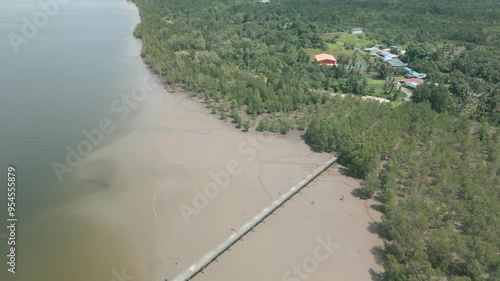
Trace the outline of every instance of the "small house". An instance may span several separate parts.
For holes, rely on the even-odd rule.
[[[391,49],[389,48],[382,48],[384,49],[380,49],[374,52],[381,54],[379,53],[390,52]]]
[[[330,66],[334,66],[337,64],[337,60],[336,59],[333,55],[323,53],[321,54],[315,55],[315,59],[316,63]]]
[[[349,34],[359,34],[363,33],[363,29],[361,28],[351,28],[349,32]]]
[[[406,88],[413,89],[413,90],[417,88],[419,85],[420,84],[414,83],[405,83],[404,85]]]
[[[405,67],[407,64],[397,59],[391,59],[386,62],[393,67]]]
[[[379,55],[383,57],[387,57],[393,59],[393,58],[397,58],[399,56],[394,54],[393,54],[387,51],[383,51],[385,52],[380,52]]]
[[[365,51],[370,52],[370,53],[375,52],[379,50],[380,50],[380,45],[376,45],[370,48],[365,48]]]
[[[411,78],[407,79],[400,81],[405,84],[414,83],[418,85],[422,84],[426,81],[424,79],[416,78]]]
[[[404,67],[407,73],[406,73],[405,77],[413,78],[417,78],[424,79],[428,76],[426,74],[417,72],[407,67]]]

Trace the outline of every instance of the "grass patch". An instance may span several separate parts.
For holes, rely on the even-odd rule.
[[[377,42],[373,40],[369,39],[366,38],[366,34],[359,34],[353,35],[346,32],[337,32],[335,33],[331,33],[323,34],[323,38],[328,41],[333,40],[344,44],[347,43],[353,44],[355,48],[359,48],[361,49],[365,47],[366,46],[371,46],[377,44]]]
[[[385,84],[385,80],[380,79],[376,79],[369,77],[367,77],[368,85],[369,88],[373,90],[373,93],[371,93],[375,96],[384,97],[383,94],[383,89]]]
[[[351,50],[346,50],[344,46],[340,44],[332,43],[326,43],[327,46],[329,51],[353,51]]]
[[[310,55],[311,59],[311,61],[314,61],[314,56],[321,53],[327,53],[337,57],[340,55],[345,55],[350,56],[354,54],[356,50],[347,50],[343,45],[332,43],[326,43],[327,45],[327,50],[325,50],[309,48],[304,49],[306,53]]]

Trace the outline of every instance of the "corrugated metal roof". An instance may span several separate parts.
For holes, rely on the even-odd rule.
[[[389,63],[391,66],[396,67],[403,67],[407,65],[401,61],[397,59],[390,59],[392,60],[388,60],[387,63]]]
[[[316,55],[315,56],[316,61],[331,60],[336,61],[336,58],[332,55],[324,53]]]
[[[411,88],[415,89],[416,87],[417,89],[418,85],[417,83],[406,83],[405,86]]]
[[[425,80],[418,78],[411,78],[403,80],[403,83],[412,83],[421,84],[425,82]]]

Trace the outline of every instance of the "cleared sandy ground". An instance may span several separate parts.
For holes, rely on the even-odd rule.
[[[206,269],[204,273],[196,276],[194,280],[208,281],[217,280],[282,280],[286,281],[307,280],[342,280],[346,281],[369,280],[377,280],[382,268],[373,257],[378,255],[382,245],[376,235],[366,231],[373,221],[379,219],[379,213],[372,210],[370,206],[373,202],[359,200],[351,195],[353,188],[358,186],[357,182],[340,174],[338,166],[333,166],[321,177],[317,179],[263,224],[259,225],[255,232],[249,234],[216,262]]]
[[[160,280],[171,279],[226,237],[274,200],[332,156],[328,154],[312,153],[300,138],[299,131],[286,136],[239,131],[229,122],[222,122],[197,100],[190,99],[184,94],[167,95],[160,87],[153,95],[151,104],[143,108],[132,118],[120,126],[113,139],[86,159],[80,170],[62,184],[60,196],[66,200],[54,200],[67,203],[55,205],[52,211],[47,210],[31,225],[44,224],[45,233],[40,233],[37,245],[29,245],[32,253],[23,255],[26,263],[39,265],[30,272],[22,272],[18,277],[21,281],[36,277],[40,280],[104,280]],[[369,270],[382,271],[372,253],[373,247],[381,245],[381,240],[367,230],[371,221],[380,217],[369,207],[372,202],[359,200],[351,195],[352,190],[360,185],[356,180],[340,175],[337,168],[332,167],[325,175],[319,178],[274,216],[259,227],[203,273],[197,276],[195,280],[296,280],[293,275],[282,275],[312,255],[318,244],[317,239],[330,239],[339,246],[307,276],[307,280],[372,280]],[[226,179],[220,176],[225,173],[231,176]],[[218,183],[213,174],[220,175]],[[52,258],[45,259],[48,252]],[[61,263],[70,266],[58,267]],[[210,188],[204,191],[208,183]]]

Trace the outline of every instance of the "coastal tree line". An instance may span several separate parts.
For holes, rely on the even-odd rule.
[[[386,0],[380,1],[358,0],[273,0],[268,4],[245,0],[137,0],[142,20],[134,34],[144,41],[142,56],[152,69],[171,87],[184,87],[204,100],[212,112],[224,120],[230,119],[245,131],[255,126],[257,130],[285,133],[292,129],[304,130],[304,138],[314,151],[339,152],[339,162],[346,166],[348,175],[363,179],[363,187],[358,191],[361,198],[376,197],[382,204],[383,219],[377,228],[385,240],[384,280],[449,280],[453,281],[500,280],[500,146],[498,127],[500,123],[499,82],[500,5],[494,0],[469,1],[465,0],[421,1]],[[412,101],[400,106],[360,100],[354,97],[330,96],[331,92],[364,95],[371,93],[366,74],[372,70],[391,85],[395,70],[364,57],[357,51],[351,56],[338,56],[339,67],[315,66],[305,48],[326,49],[325,34],[359,26],[365,28],[366,36],[384,44],[405,46],[407,53],[400,58],[414,69],[428,74],[428,82],[415,90]],[[359,60],[367,62],[367,67],[360,67]]]
[[[311,121],[305,134],[305,140],[314,150],[340,153],[339,162],[347,167],[348,175],[364,179],[359,195],[362,199],[376,197],[382,204],[383,220],[378,226],[378,232],[385,240],[385,280],[498,280],[500,276],[500,217],[500,137],[497,129],[486,123],[471,122],[466,118],[433,111],[429,103],[407,104],[394,108],[375,102],[365,102],[354,99],[336,98],[328,101]]]

